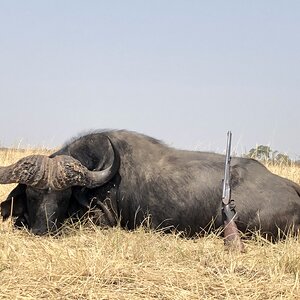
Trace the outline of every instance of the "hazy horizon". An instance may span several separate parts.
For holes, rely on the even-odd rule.
[[[57,147],[84,131],[105,128],[134,130],[157,138],[172,146],[184,149],[216,151],[222,153],[225,148],[227,130],[232,130],[234,152],[245,153],[257,145],[263,144],[299,160],[300,153],[299,127],[300,95],[300,1],[216,1],[210,2],[188,1],[87,1],[0,1],[0,35],[1,39],[0,72],[0,146],[34,146]]]

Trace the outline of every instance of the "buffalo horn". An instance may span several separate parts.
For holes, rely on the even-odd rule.
[[[46,184],[47,180],[46,175],[44,171],[44,167],[47,157],[43,155],[31,155],[21,159],[17,162],[9,166],[4,167],[0,167],[0,184],[20,183],[32,186],[38,186]]]
[[[66,189],[72,186],[84,186],[90,188],[100,186],[108,182],[118,171],[120,163],[119,157],[114,148],[113,144],[108,140],[111,146],[112,160],[110,166],[103,170],[97,171],[89,171],[79,160],[67,155],[59,155],[52,158],[42,155],[32,155],[23,158],[14,164],[4,167],[0,167],[0,184],[16,183],[20,183],[40,189],[45,189],[50,188],[54,190],[61,190]]]
[[[90,171],[77,160],[70,156],[63,155],[54,157],[53,159],[58,158],[56,159],[62,158],[58,165],[62,165],[57,170],[56,174],[53,174],[52,178],[52,184],[54,189],[58,190],[65,189],[71,186],[84,186],[89,188],[93,188],[104,185],[106,183],[116,174],[119,168],[120,162],[119,156],[116,152],[114,147],[109,138],[108,139],[109,143],[111,147],[112,156],[111,154],[112,161],[109,167],[103,170],[97,171]]]

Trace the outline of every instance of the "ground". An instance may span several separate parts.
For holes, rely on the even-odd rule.
[[[182,238],[179,234],[164,234],[143,228],[130,232],[117,228],[104,230],[89,224],[68,224],[64,229],[61,237],[37,237],[24,230],[15,230],[10,221],[0,223],[0,299],[296,299],[300,298],[300,285],[299,281],[300,265],[300,247],[298,238],[288,238],[274,245],[255,234],[252,239],[246,241],[246,254],[225,251],[220,233],[211,234],[201,238],[189,239]],[[268,165],[271,171],[300,183],[300,170],[297,166],[275,165]],[[29,150],[21,152],[16,150],[2,150],[0,154],[0,165],[7,165],[32,152],[45,153],[45,150]],[[1,185],[0,196],[3,200],[14,185]]]

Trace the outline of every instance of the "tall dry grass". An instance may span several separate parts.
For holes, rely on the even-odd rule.
[[[258,235],[246,242],[247,251],[243,254],[225,252],[222,239],[215,233],[196,239],[185,239],[176,234],[168,235],[141,228],[132,233],[118,228],[104,230],[91,225],[83,226],[79,224],[65,228],[61,237],[36,237],[23,230],[17,230],[12,227],[10,222],[0,222],[0,299],[300,299],[299,281],[300,261],[300,247],[298,239],[292,237],[273,245]],[[272,171],[300,183],[300,170],[295,166],[268,166]],[[2,151],[0,155],[0,165],[9,164],[32,152]],[[3,200],[14,185],[1,185],[0,195]]]

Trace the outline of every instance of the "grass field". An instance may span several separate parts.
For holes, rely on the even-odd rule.
[[[167,235],[141,228],[133,232],[128,232],[118,228],[102,230],[91,225],[81,226],[70,226],[64,229],[62,237],[36,237],[23,230],[17,230],[13,228],[10,221],[4,223],[0,221],[0,299],[300,299],[300,245],[298,239],[290,238],[275,244],[270,243],[257,235],[246,242],[246,253],[233,253],[224,251],[223,242],[217,233],[191,240],[185,239],[175,234]],[[46,153],[45,150],[6,150],[0,152],[0,165],[7,165],[26,155],[34,153]],[[300,183],[300,170],[297,166],[276,165],[268,165],[271,171]],[[0,200],[3,201],[14,185],[0,185]]]

